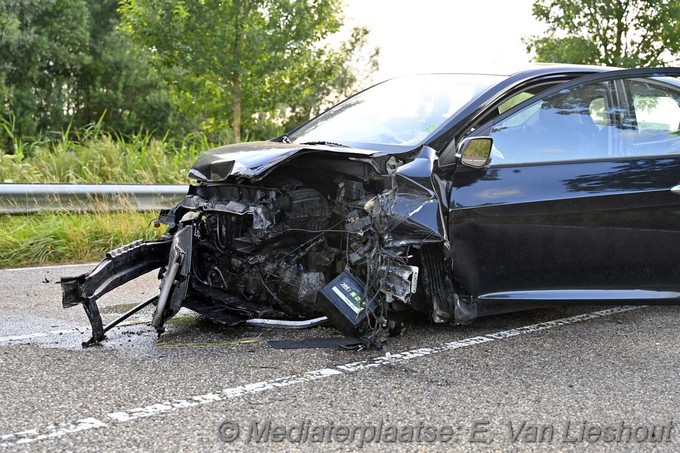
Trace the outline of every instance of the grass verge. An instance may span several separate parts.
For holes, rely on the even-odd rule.
[[[159,238],[165,228],[155,228],[150,224],[156,215],[152,213],[102,211],[88,214],[63,212],[34,214],[30,215],[12,215],[0,216],[0,268],[9,268],[58,264],[67,264],[100,261],[107,251],[138,239],[151,240]]]
[[[100,131],[96,126],[74,136],[64,132],[60,140],[27,142],[17,139],[11,153],[0,147],[0,183],[76,183],[99,184],[107,183],[130,184],[184,184],[189,182],[187,175],[189,169],[202,152],[216,145],[209,143],[205,135],[193,134],[182,139],[154,138],[149,135],[141,134],[123,138]]]

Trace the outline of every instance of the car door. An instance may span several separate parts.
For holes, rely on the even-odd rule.
[[[586,76],[550,89],[516,106],[473,132],[470,136],[490,136],[494,142],[490,164],[481,170],[458,165],[453,173],[448,222],[455,275],[462,292],[480,299],[501,300],[678,300],[680,292],[680,69],[615,71]]]

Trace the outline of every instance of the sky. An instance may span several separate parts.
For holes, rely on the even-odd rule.
[[[486,72],[503,73],[523,67],[530,59],[521,40],[525,36],[543,33],[544,27],[531,16],[532,0],[346,0],[345,16],[347,25],[364,25],[370,29],[369,43],[380,48],[380,68],[373,78],[373,83],[398,75],[428,72]]]

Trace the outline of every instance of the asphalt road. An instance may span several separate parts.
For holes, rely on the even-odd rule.
[[[338,335],[330,326],[301,331],[248,328],[221,328],[188,313],[178,317],[159,340],[147,323],[151,311],[144,311],[127,325],[111,332],[104,346],[81,349],[90,327],[80,306],[65,311],[60,304],[59,276],[80,274],[93,266],[0,271],[0,445],[8,451],[151,451],[278,450],[459,451],[632,450],[680,451],[680,392],[678,384],[680,357],[680,310],[676,307],[649,307],[637,308],[579,307],[546,309],[480,319],[470,326],[411,324],[401,337],[392,339],[382,351],[350,351],[339,349],[273,350],[265,340],[326,337]],[[154,294],[158,287],[154,276],[145,276],[102,300],[105,321]]]

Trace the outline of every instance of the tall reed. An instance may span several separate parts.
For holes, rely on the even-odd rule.
[[[156,138],[146,132],[124,137],[103,131],[99,122],[77,131],[63,131],[58,139],[52,140],[41,139],[29,141],[14,136],[12,122],[0,119],[0,127],[11,144],[11,149],[5,144],[0,146],[0,183],[92,183],[165,184],[188,183],[187,172],[200,153],[215,146],[209,143],[204,134],[192,134],[181,139],[165,137]]]

